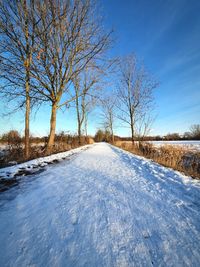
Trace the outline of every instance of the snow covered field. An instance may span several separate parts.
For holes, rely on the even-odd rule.
[[[152,144],[159,147],[163,145],[171,145],[185,148],[186,149],[192,151],[200,151],[200,141],[151,141]]]
[[[42,173],[18,178],[18,184],[0,194],[0,266],[64,266],[75,267],[86,266],[91,267],[106,266],[110,267],[137,266],[200,266],[200,183],[197,181],[145,159],[131,154],[108,144],[101,143],[92,145],[86,150],[81,149],[56,165],[47,165]]]
[[[147,141],[155,146],[159,148],[159,147],[168,145],[172,146],[179,147],[186,149],[187,151],[191,151],[196,152],[200,151],[200,141],[196,140],[197,141],[190,141],[186,140],[188,141]],[[123,143],[128,144],[132,144],[132,141],[117,141],[116,143],[120,142],[118,143],[121,145]],[[137,141],[136,142],[137,144]]]

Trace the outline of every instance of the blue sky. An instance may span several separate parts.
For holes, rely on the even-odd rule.
[[[155,111],[156,117],[151,134],[159,134],[163,135],[169,132],[177,132],[181,133],[188,130],[191,124],[195,124],[200,123],[200,14],[200,0],[108,0],[102,1],[105,17],[105,28],[114,28],[115,43],[113,48],[110,52],[111,56],[122,56],[134,51],[138,57],[145,62],[147,68],[157,79],[160,83],[160,87],[155,90],[155,98],[156,106]],[[44,107],[34,116],[32,116],[31,126],[31,130],[34,134],[39,135],[48,134],[49,128],[49,117],[50,111],[48,107]],[[0,118],[0,133],[7,130],[15,128],[23,132],[23,117],[21,112],[8,118]],[[72,111],[64,114],[60,110],[58,117],[57,130],[66,130],[76,131],[76,122],[75,117]],[[93,134],[99,126],[98,113],[97,111],[91,115],[90,120],[89,133]],[[129,131],[125,128],[116,127],[116,132],[121,135],[130,135]],[[6,109],[2,101],[0,105],[1,111]]]
[[[157,78],[160,83],[159,87],[155,92],[156,107],[155,111],[156,115],[156,119],[151,134],[165,134],[169,132],[182,132],[187,131],[191,124],[200,123],[200,14],[200,1],[196,0],[145,0],[128,0],[123,1],[117,0],[110,0],[103,4],[109,15],[106,17],[108,25],[113,25],[117,39],[116,44],[112,52],[115,55],[124,55],[133,51],[136,52],[137,56],[144,61],[149,71]]]

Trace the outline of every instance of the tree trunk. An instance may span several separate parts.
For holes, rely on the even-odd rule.
[[[29,135],[30,129],[29,131],[30,117],[30,98],[29,91],[30,87],[29,80],[29,73],[27,73],[26,84],[26,105],[25,122],[25,157],[27,160],[30,156],[30,144]]]
[[[77,118],[77,126],[78,130],[77,128],[78,132],[78,140],[80,146],[81,144],[81,125],[82,127],[81,121],[79,107],[79,101],[78,94],[76,91],[76,104]]]
[[[26,105],[25,124],[25,157],[27,160],[30,156],[30,143],[29,136],[30,132],[29,128],[30,120],[30,68],[31,58],[29,40],[28,19],[27,4],[27,2],[28,1],[24,0],[23,5],[24,12],[25,18],[25,30],[26,48],[26,59],[24,63],[26,71],[26,80],[25,84],[26,100]]]
[[[111,141],[113,145],[114,143],[114,136],[113,127],[112,120],[112,116],[110,116],[110,123],[111,137]]]
[[[133,147],[134,145],[134,140],[135,142],[134,137],[134,125],[132,119],[131,120],[131,137]]]
[[[130,122],[131,130],[131,134],[132,146],[134,146],[134,133],[135,135],[134,130],[134,119],[133,115],[134,117],[133,113],[134,115],[133,111],[132,113],[131,104],[129,110],[130,118]]]
[[[53,103],[52,104],[51,116],[50,125],[50,133],[47,145],[47,149],[46,150],[47,154],[51,153],[52,151],[52,149],[54,145],[55,137],[56,121],[57,104],[57,102],[55,102]]]
[[[79,121],[78,124],[78,135],[79,141],[79,145],[81,145],[81,126]]]
[[[114,144],[114,134],[112,130],[112,144]]]
[[[85,115],[84,125],[85,129],[85,135],[87,138],[88,133],[87,132],[87,115]]]

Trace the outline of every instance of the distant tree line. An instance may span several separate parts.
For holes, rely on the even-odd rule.
[[[135,136],[135,140],[138,141],[142,140],[143,141],[167,141],[186,140],[200,140],[200,124],[195,124],[190,127],[190,130],[181,135],[178,133],[170,133],[164,136],[157,135],[155,136]],[[109,141],[112,139],[111,134],[109,131],[105,133],[103,130],[98,130],[96,133],[95,138],[95,142],[104,141],[110,140]],[[125,137],[115,136],[115,140],[128,141],[132,141],[132,137]],[[104,137],[107,136],[107,138]]]
[[[0,141],[3,143],[5,143],[12,146],[21,146],[24,142],[24,136],[20,136],[22,135],[16,130],[11,130],[5,133],[0,136]],[[72,144],[73,143],[77,145],[79,144],[79,136],[76,134],[64,133],[66,132],[62,131],[59,133],[55,134],[55,142],[60,143]],[[44,136],[40,137],[30,136],[30,141],[32,145],[36,145],[39,144],[43,145],[48,142],[48,136]],[[92,139],[94,137],[88,136],[82,136],[82,138],[87,140],[87,139],[91,138]]]
[[[97,131],[94,137],[93,137],[95,142],[106,142],[113,143],[113,138],[116,141],[121,140],[121,137],[117,136],[118,135],[113,135],[113,133],[108,130],[102,130],[101,129],[97,130]]]
[[[200,140],[200,124],[193,124],[195,125],[191,125],[190,130],[186,132],[181,135],[178,133],[170,133],[162,137],[158,136],[152,137],[149,138],[153,138],[155,140],[186,140]]]

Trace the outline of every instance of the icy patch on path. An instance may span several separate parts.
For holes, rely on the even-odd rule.
[[[200,190],[199,183],[178,173],[154,163],[109,145],[101,143],[93,146],[75,157],[73,161],[67,162],[63,161],[59,165],[51,166],[30,183],[2,193],[0,197],[0,266],[71,266],[75,267],[86,266],[96,267],[101,266],[113,267],[118,266],[200,266],[200,226],[199,222],[200,206]]]

